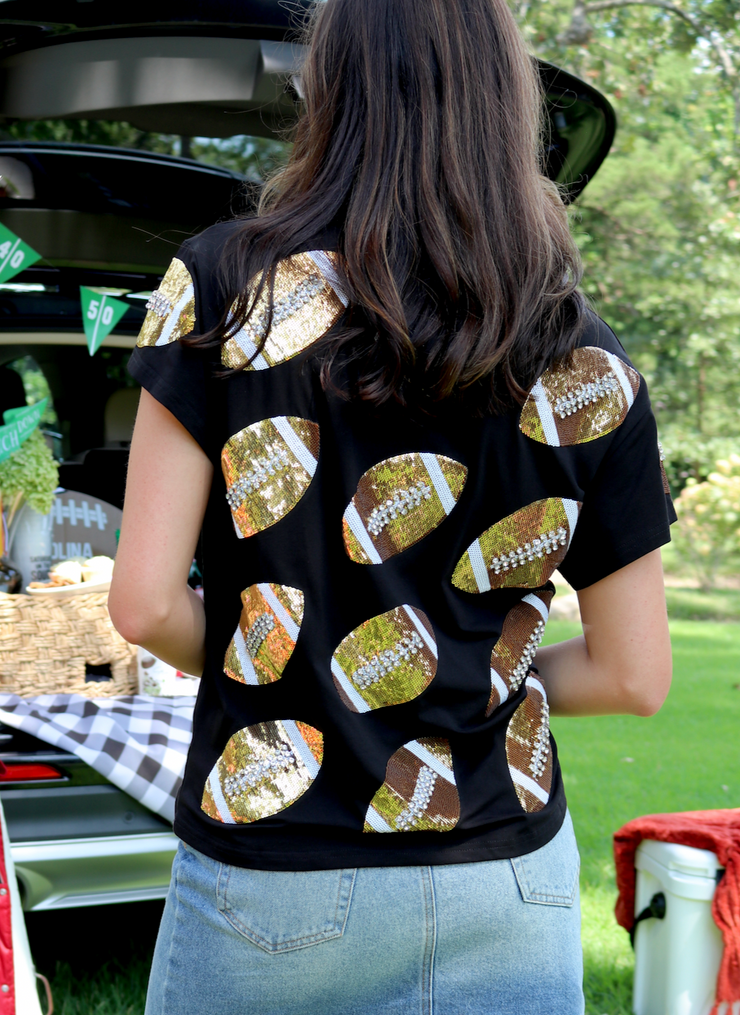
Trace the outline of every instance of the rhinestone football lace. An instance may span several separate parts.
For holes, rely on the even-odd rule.
[[[544,773],[550,749],[549,732],[549,704],[543,699],[541,709],[541,720],[534,740],[529,768],[534,778],[538,778]]]
[[[364,690],[376,683],[397,667],[419,652],[423,647],[422,639],[416,632],[412,632],[409,636],[401,638],[392,649],[387,649],[377,654],[367,663],[357,669],[351,678],[357,687]]]
[[[554,406],[554,412],[563,419],[590,404],[595,403],[600,399],[608,396],[619,388],[619,383],[613,371],[594,382],[588,382],[577,386],[574,391],[569,391],[566,395],[559,397]]]
[[[151,294],[145,305],[147,310],[151,311],[161,318],[165,317],[171,312],[172,304],[170,300],[159,290],[155,290]]]
[[[322,277],[316,274],[312,274],[299,283],[289,294],[274,301],[271,324],[273,327],[280,324],[295,314],[307,304],[325,288],[325,283]],[[248,327],[257,343],[261,342],[267,333],[270,320],[267,312],[261,312],[255,320],[246,322]]]
[[[405,809],[399,814],[395,821],[396,830],[405,831],[411,830],[425,812],[431,800],[438,774],[424,764],[420,770],[412,797]]]
[[[527,542],[498,557],[492,558],[491,565],[494,574],[498,574],[521,566],[533,560],[555,552],[558,547],[566,546],[568,531],[561,525],[557,530],[539,534],[531,542]]]
[[[228,796],[237,796],[256,786],[262,782],[290,769],[296,765],[296,758],[292,750],[286,744],[282,744],[269,750],[259,759],[245,766],[235,773],[224,780],[223,785],[224,793]]]
[[[246,648],[251,658],[254,659],[267,636],[275,627],[275,620],[271,613],[264,613],[257,616],[247,632],[245,639]]]
[[[538,648],[544,636],[545,628],[545,621],[539,620],[529,637],[519,661],[511,674],[509,681],[512,690],[517,690],[521,685],[527,675]]]
[[[285,449],[279,449],[273,456],[259,457],[254,462],[254,467],[234,482],[228,489],[226,493],[226,499],[232,509],[237,509],[247,496],[259,488],[272,476],[288,467],[290,460],[288,453]]]
[[[425,500],[431,499],[432,495],[431,487],[419,479],[410,489],[399,489],[392,498],[375,508],[371,513],[368,519],[367,528],[371,535],[377,537],[390,522],[399,516],[407,515],[409,511],[418,506]]]

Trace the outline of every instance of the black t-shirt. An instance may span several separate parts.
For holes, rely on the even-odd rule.
[[[192,743],[176,811],[175,832],[188,843],[217,860],[251,868],[296,870],[463,862],[510,857],[536,849],[557,834],[567,807],[543,687],[529,666],[540,641],[554,589],[548,580],[557,566],[576,589],[585,588],[669,540],[673,510],[665,493],[655,425],[645,385],[608,327],[592,314],[570,365],[543,373],[521,410],[482,420],[450,415],[420,423],[395,404],[378,410],[322,389],[313,345],[340,318],[347,300],[335,273],[336,257],[326,240],[280,263],[275,286],[272,326],[260,355],[245,369],[224,378],[224,368],[245,365],[268,326],[264,304],[221,350],[188,349],[178,339],[210,329],[221,318],[216,269],[226,239],[237,225],[215,226],[184,244],[153,297],[130,368],[134,377],[184,425],[214,464],[214,479],[203,527],[206,663],[195,711]]]

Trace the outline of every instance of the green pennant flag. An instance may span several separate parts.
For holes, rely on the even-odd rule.
[[[6,410],[3,416],[4,425],[0,425],[0,462],[4,461],[12,455],[32,433],[38,425],[43,415],[48,400],[46,398],[32,406],[15,408]]]
[[[114,328],[129,307],[128,303],[108,295],[103,295],[87,287],[80,286],[84,330],[86,335],[89,352],[91,356],[97,351],[105,338]]]
[[[4,225],[0,224],[0,283],[5,282],[33,264],[40,260],[41,256]]]

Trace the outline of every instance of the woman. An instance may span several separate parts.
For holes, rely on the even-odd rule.
[[[328,0],[316,10],[302,82],[305,108],[288,168],[268,188],[258,217],[213,227],[184,245],[152,299],[130,370],[144,388],[132,446],[126,507],[109,609],[122,635],[188,672],[204,673],[174,830],[182,838],[154,961],[147,1015],[246,1013],[582,1013],[577,857],[547,714],[654,713],[667,694],[671,668],[659,552],[672,517],[664,492],[655,428],[645,386],[609,329],[586,308],[577,288],[580,267],[560,200],[539,172],[539,97],[534,69],[504,0]],[[553,590],[548,580],[557,566],[578,590],[585,635],[538,651]],[[187,574],[201,530],[206,607],[186,586]]]

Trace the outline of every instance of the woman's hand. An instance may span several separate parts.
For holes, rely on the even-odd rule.
[[[168,410],[142,389],[131,447],[122,528],[108,604],[113,624],[127,641],[143,646],[158,657],[187,673],[201,675],[204,663],[205,617],[201,599],[186,585],[207,504],[213,473],[211,462],[194,439]]]
[[[551,712],[556,715],[575,716],[622,713],[649,716],[657,712],[665,700],[671,683],[672,665],[660,552],[656,550],[578,593],[584,635],[540,650],[534,660],[547,691]]]

